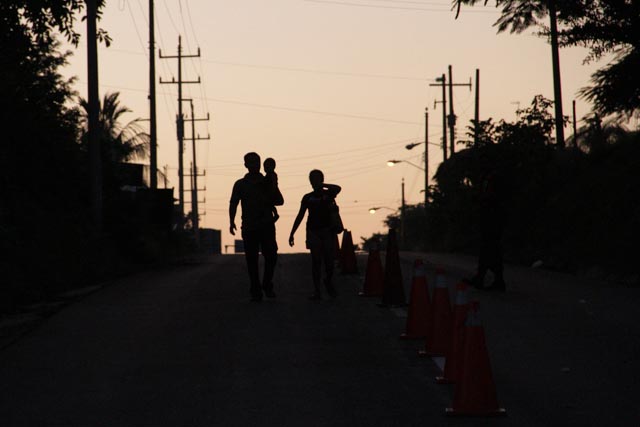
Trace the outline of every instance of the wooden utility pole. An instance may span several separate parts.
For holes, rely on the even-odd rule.
[[[450,134],[450,153],[452,156],[455,152],[455,136],[456,116],[454,112],[453,91],[454,86],[468,86],[471,92],[472,85],[470,79],[469,83],[453,83],[452,71],[452,67],[450,64],[448,67],[449,81],[449,111],[448,122]]]
[[[449,111],[448,122],[450,133],[450,152],[452,156],[455,152],[455,129],[456,117],[454,113],[453,92],[453,87],[452,66],[450,65],[448,66],[449,88]]]
[[[100,138],[99,131],[99,112],[100,108],[99,93],[99,79],[97,37],[97,0],[86,0],[87,12],[87,58],[88,80],[88,140],[90,171],[91,213],[95,234],[102,232],[103,214],[102,183],[102,172]]]
[[[196,141],[201,140],[209,140],[211,136],[203,137],[196,135],[195,128],[195,121],[207,121],[210,119],[209,114],[204,118],[199,119],[195,118],[193,100],[190,100],[191,118],[185,120],[191,122],[192,157],[192,185],[191,189],[192,205],[192,211],[194,234],[196,243],[199,247],[200,241],[199,218],[198,195],[198,186],[197,179],[198,175],[197,164],[197,158]]]
[[[401,204],[401,209],[400,240],[402,244],[402,249],[406,249],[405,230],[406,230],[405,221],[405,185],[404,178],[402,178],[401,189],[401,197],[402,195]]]
[[[474,126],[474,142],[475,146],[478,146],[479,140],[479,121],[480,93],[480,70],[476,68],[476,73],[475,96],[475,103]]]
[[[443,151],[443,161],[447,161],[447,130],[446,97],[446,77],[443,73],[441,77],[434,79],[440,83],[434,84],[430,84],[430,86],[442,86],[442,99],[440,102],[443,107],[442,121],[443,131],[442,143]],[[434,106],[435,109],[435,103]]]
[[[166,165],[163,167],[164,173],[164,188],[167,189],[168,187],[168,165]]]
[[[150,121],[150,189],[157,189],[157,132],[156,109],[156,84],[155,55],[155,37],[154,0],[149,0],[149,88],[149,99]]]
[[[551,37],[554,92],[555,118],[556,132],[556,144],[562,148],[565,146],[564,133],[564,124],[562,100],[561,80],[559,54],[556,5],[555,0],[547,0],[550,19],[550,27]]]
[[[577,124],[576,105],[576,101],[574,100],[572,101],[573,125],[573,134],[574,144],[577,148]]]
[[[161,84],[178,84],[178,114],[176,120],[178,145],[179,161],[178,170],[179,186],[179,213],[178,228],[182,229],[184,225],[184,165],[183,161],[184,147],[184,117],[182,105],[184,100],[182,94],[182,88],[183,84],[197,84],[201,83],[200,77],[195,81],[186,81],[182,79],[182,59],[187,58],[200,57],[200,50],[198,47],[198,53],[194,55],[190,54],[183,54],[182,49],[181,36],[179,36],[178,47],[178,54],[173,56],[163,56],[161,51],[158,53],[161,59],[178,59],[178,81],[174,78],[170,81],[164,81],[160,79]]]
[[[424,199],[425,211],[428,205],[429,171],[429,156],[428,152],[429,144],[429,115],[428,108],[425,108],[425,150],[424,154],[425,170],[424,177],[425,175],[424,190]]]

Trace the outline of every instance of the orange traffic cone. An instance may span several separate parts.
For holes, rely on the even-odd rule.
[[[430,301],[426,276],[425,265],[421,259],[416,259],[414,263],[414,269],[408,311],[408,315],[406,325],[406,332],[400,335],[401,338],[405,339],[426,338],[429,328],[430,321],[429,317],[430,307]]]
[[[462,369],[460,377],[455,387],[452,406],[446,409],[447,415],[494,416],[506,414],[506,410],[499,407],[487,350],[484,331],[480,320],[479,303],[475,300],[471,305],[465,323],[465,334]]]
[[[436,378],[437,383],[442,384],[454,383],[459,380],[461,372],[464,340],[464,326],[466,317],[470,306],[468,297],[469,287],[465,282],[461,282],[456,285],[456,293],[454,310],[451,342],[448,353],[446,355],[443,375]]]
[[[391,228],[388,234],[384,276],[382,300],[380,306],[384,307],[393,306],[404,306],[406,303],[403,285],[402,275],[395,229]]]
[[[341,270],[342,274],[357,274],[357,262],[355,253],[355,249],[353,244],[352,235],[350,231],[345,230],[343,238],[342,251],[342,261]]]
[[[344,265],[345,255],[345,251],[347,236],[347,230],[345,229],[342,234],[342,240],[339,246],[339,250],[338,261],[340,269],[342,269]]]
[[[367,264],[364,283],[363,287],[363,291],[359,293],[360,296],[373,297],[383,296],[383,282],[384,274],[380,256],[380,250],[378,244],[372,244],[370,248]]]
[[[435,287],[432,300],[431,310],[432,318],[431,329],[427,335],[425,342],[425,350],[418,353],[423,356],[444,356],[447,354],[451,340],[451,336],[452,316],[450,303],[448,286],[445,279],[444,269],[437,267],[436,272]]]

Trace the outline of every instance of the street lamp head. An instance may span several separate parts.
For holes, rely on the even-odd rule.
[[[416,147],[417,146],[421,145],[422,143],[417,142],[415,143],[411,143],[406,145],[405,148],[408,150],[410,150]]]
[[[373,215],[374,214],[375,214],[378,208],[373,207],[375,208],[370,208],[369,211],[369,213]]]
[[[388,166],[391,167],[395,166],[395,164],[402,162],[399,160],[388,160],[387,163]]]

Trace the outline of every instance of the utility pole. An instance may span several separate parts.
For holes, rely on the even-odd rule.
[[[455,129],[456,117],[454,113],[453,92],[453,87],[452,66],[450,65],[448,66],[449,88],[449,113],[448,122],[450,133],[450,152],[452,156],[455,152]]]
[[[177,132],[179,160],[178,172],[179,180],[179,219],[178,228],[182,230],[184,223],[184,167],[183,163],[184,143],[184,118],[182,106],[183,99],[182,92],[182,88],[183,84],[197,84],[201,83],[200,77],[195,81],[186,81],[182,79],[182,59],[200,57],[200,50],[198,47],[198,53],[194,55],[190,54],[183,54],[182,49],[181,36],[179,36],[178,47],[178,54],[173,56],[163,56],[161,51],[158,53],[161,59],[178,59],[178,81],[174,78],[170,81],[164,81],[160,79],[161,84],[178,84],[178,113],[176,121],[177,127]]]
[[[468,86],[470,91],[472,90],[471,78],[469,83],[453,83],[452,71],[452,67],[450,64],[448,67],[449,81],[449,113],[448,122],[450,133],[450,153],[452,156],[455,152],[455,133],[456,117],[454,112],[453,91],[453,86]]]
[[[401,204],[401,210],[400,239],[402,243],[402,249],[406,249],[405,244],[406,244],[405,235],[405,228],[406,230],[405,223],[405,185],[404,178],[402,178],[401,189],[401,197],[402,195]]]
[[[479,123],[480,89],[480,70],[476,68],[476,73],[475,96],[475,103],[474,126],[474,143],[477,148],[479,141]]]
[[[427,208],[428,202],[428,192],[429,174],[428,169],[429,171],[429,156],[428,152],[429,144],[429,115],[428,108],[425,108],[425,149],[424,156],[425,168],[424,199],[425,213]]]
[[[576,101],[574,100],[572,101],[573,123],[573,134],[574,144],[577,148],[577,124],[576,105]]]
[[[209,114],[204,118],[199,119],[195,118],[193,100],[190,100],[191,118],[185,120],[191,122],[192,155],[193,155],[192,162],[192,173],[191,188],[193,225],[196,244],[199,246],[200,242],[199,217],[198,196],[198,188],[197,179],[198,175],[197,168],[196,140],[209,140],[211,136],[203,137],[196,135],[195,128],[195,121],[207,121],[210,119]]]
[[[439,84],[430,84],[429,86],[442,86],[442,101],[440,101],[443,107],[442,121],[443,131],[442,143],[443,151],[443,161],[447,161],[447,129],[446,100],[446,77],[444,73],[442,76],[435,79]],[[434,104],[434,108],[437,103],[436,101]]]
[[[101,153],[99,129],[99,112],[100,108],[99,93],[99,77],[98,60],[97,37],[97,0],[86,0],[87,14],[87,58],[88,80],[88,137],[90,173],[91,210],[94,233],[98,234],[102,231],[103,213],[102,184],[102,174]]]
[[[156,91],[155,48],[154,0],[149,0],[149,87],[149,98],[150,120],[150,186],[152,190],[157,189],[157,132],[156,109]]]
[[[556,143],[560,148],[564,148],[565,144],[564,135],[564,126],[562,100],[561,79],[559,57],[558,32],[557,27],[557,13],[555,0],[547,0],[550,19],[550,27],[551,37],[554,92],[555,118],[556,132]]]
[[[164,188],[167,189],[168,187],[168,165],[166,165],[163,167],[164,171]]]

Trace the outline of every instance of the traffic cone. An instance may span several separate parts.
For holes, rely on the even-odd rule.
[[[375,243],[371,245],[367,262],[363,291],[359,293],[360,296],[371,297],[375,297],[382,296],[383,292],[383,285],[384,273],[381,261],[379,245]]]
[[[388,234],[386,255],[385,262],[385,269],[382,300],[380,306],[384,307],[393,306],[402,306],[406,305],[400,261],[395,229],[391,228]]]
[[[447,415],[492,416],[505,415],[507,410],[499,407],[488,354],[486,346],[485,335],[481,322],[478,301],[473,301],[470,306],[465,323],[465,335],[462,368],[460,377],[455,387],[452,406],[446,409]]]
[[[425,350],[418,353],[422,356],[444,356],[447,354],[451,340],[452,313],[450,304],[449,291],[445,278],[444,270],[437,267],[436,272],[435,287],[433,295],[431,309],[432,319],[431,328],[425,340]]]
[[[345,248],[347,236],[347,230],[345,229],[342,233],[342,240],[340,245],[339,246],[339,253],[338,260],[339,266],[341,270],[344,268],[345,260]]]
[[[405,333],[401,334],[401,338],[405,339],[426,338],[429,328],[430,320],[429,316],[430,308],[430,300],[427,283],[425,265],[421,259],[414,260],[414,266],[412,282]]]
[[[464,341],[464,326],[466,317],[470,306],[468,297],[469,287],[466,282],[461,282],[456,285],[456,293],[453,320],[451,342],[448,353],[446,355],[443,375],[435,378],[438,384],[448,384],[457,382],[459,380],[461,371]]]
[[[353,244],[352,235],[350,231],[345,230],[343,238],[342,249],[342,261],[341,270],[342,274],[357,274],[357,262],[355,253],[355,249]]]

